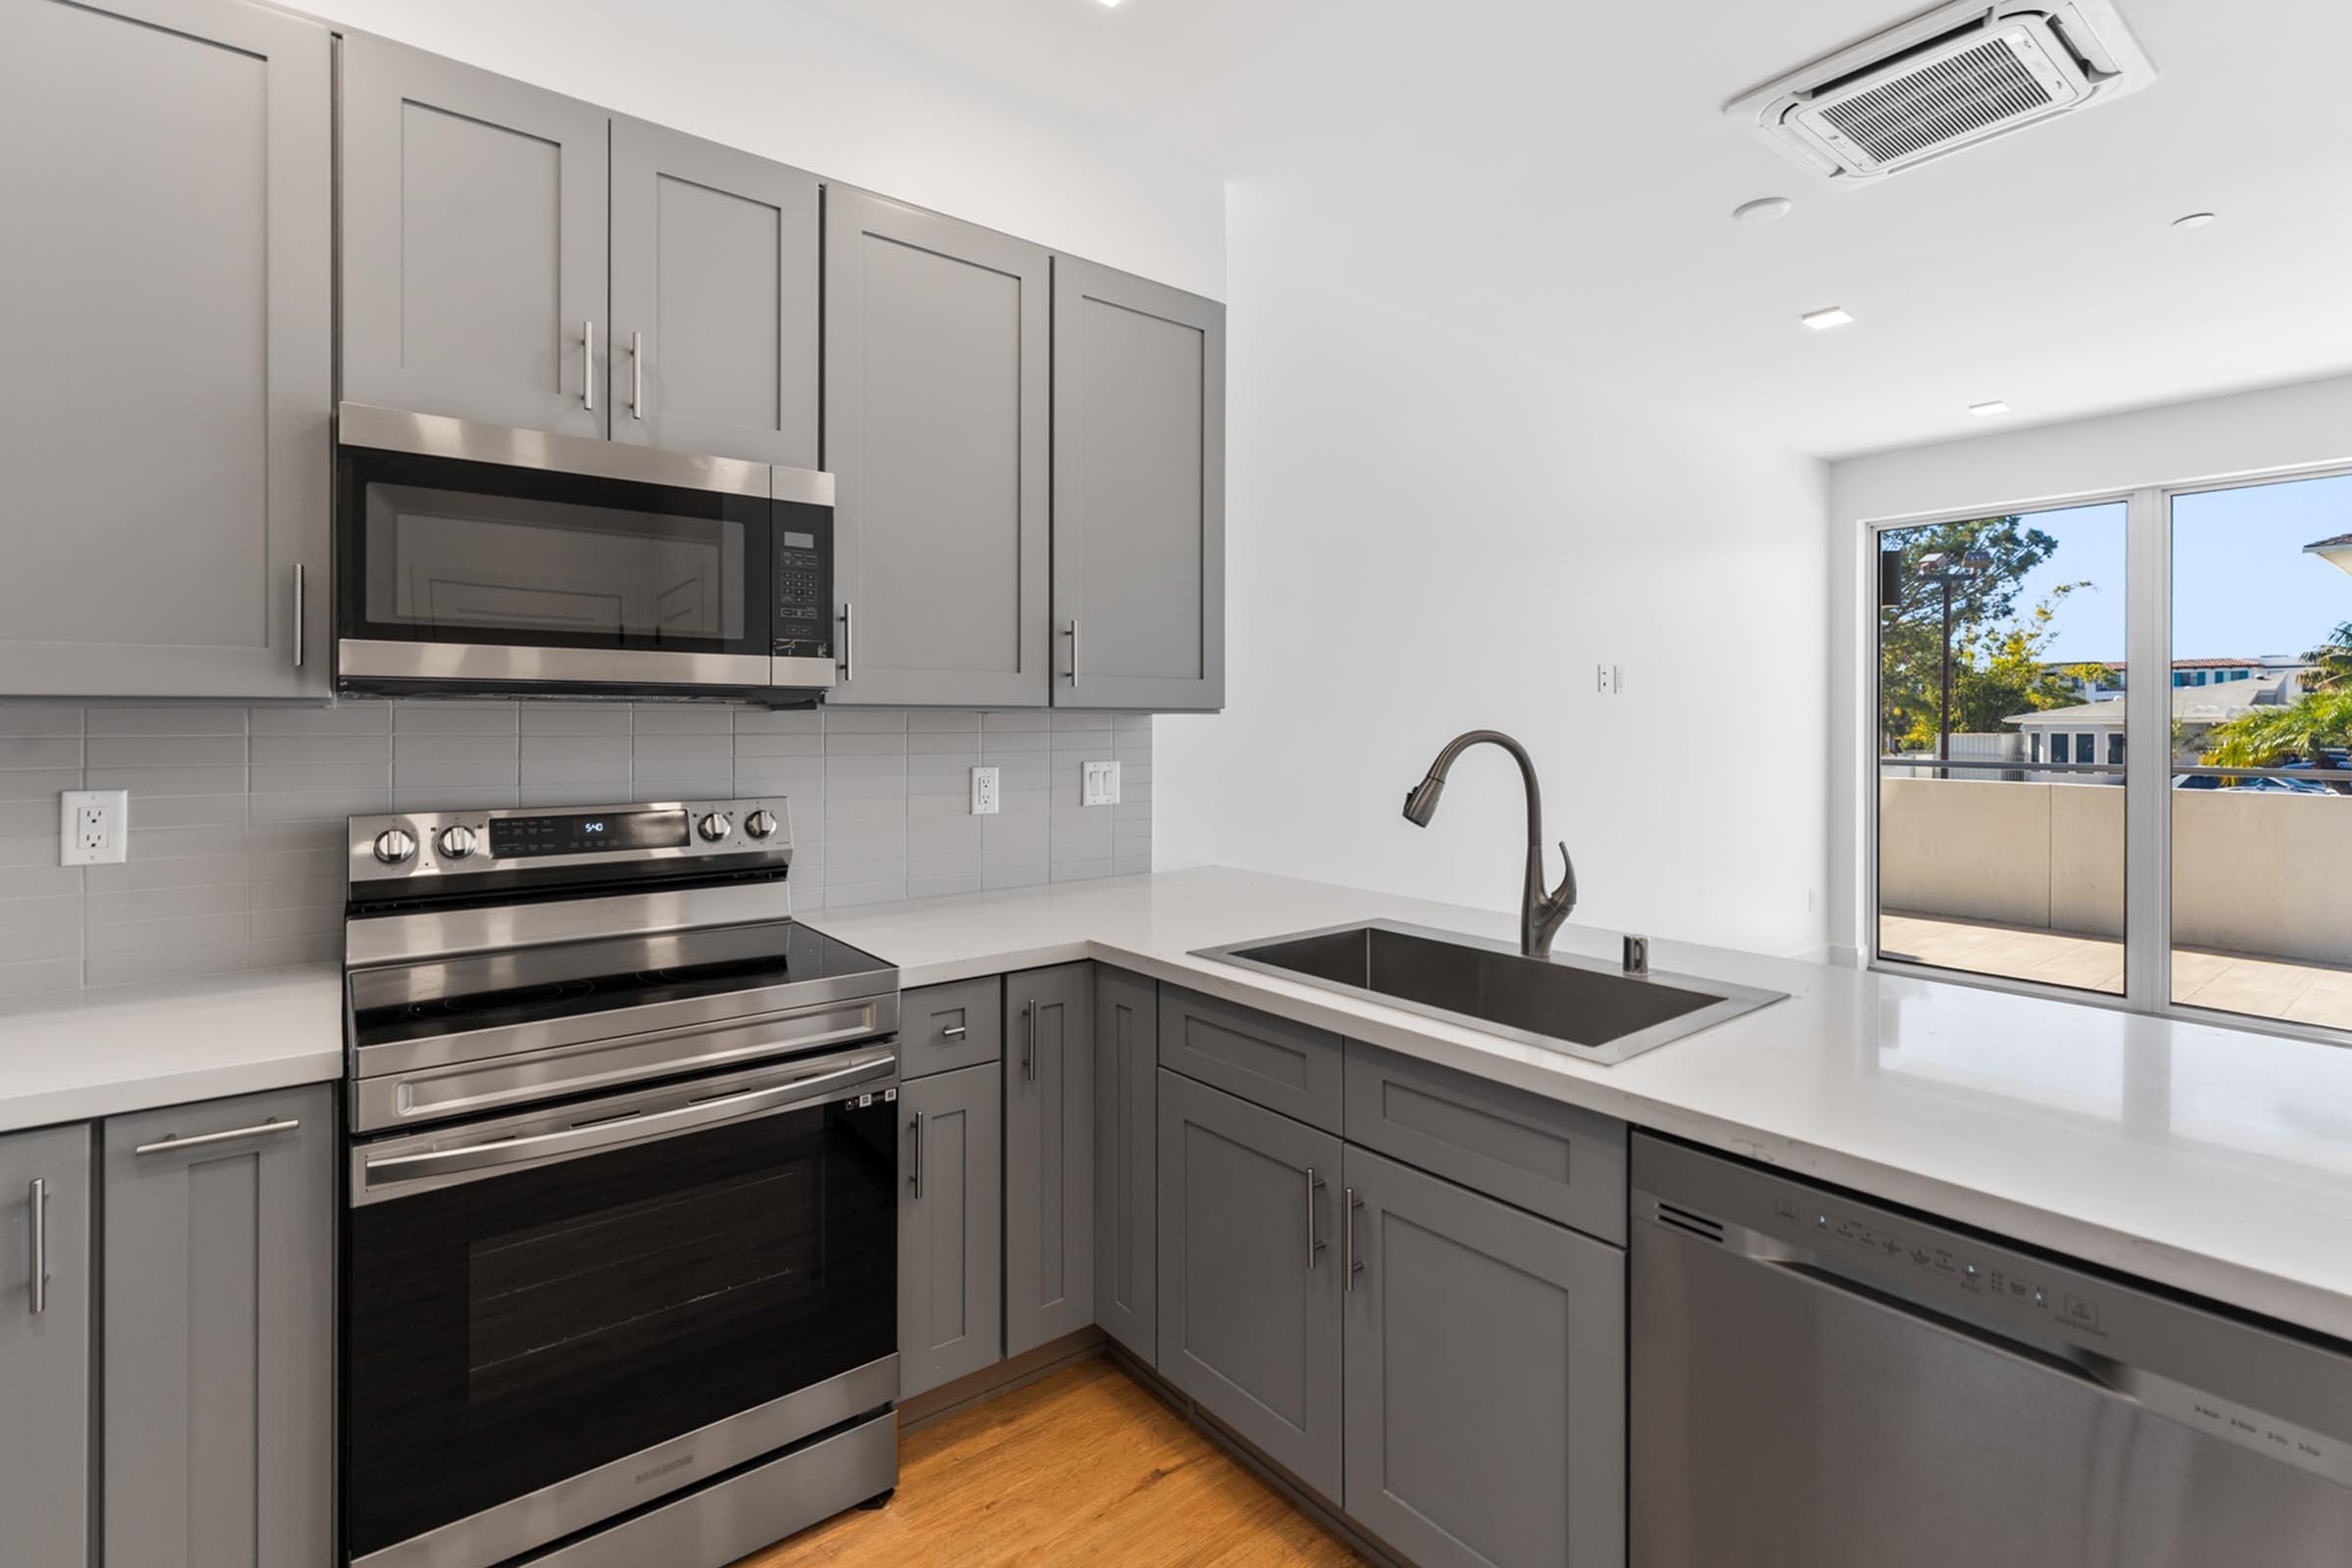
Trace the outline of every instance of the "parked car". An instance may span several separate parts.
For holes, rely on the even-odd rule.
[[[2293,780],[2270,777],[2256,777],[2231,781],[2209,774],[2198,773],[2175,777],[2174,788],[2183,790],[2211,790],[2233,788],[2241,792],[2262,793],[2283,793],[2303,795],[2331,795],[2339,792],[2328,784],[2315,780]]]

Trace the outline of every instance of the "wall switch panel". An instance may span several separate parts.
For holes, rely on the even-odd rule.
[[[61,792],[61,864],[67,866],[122,862],[126,859],[127,791],[116,790]]]
[[[970,768],[970,814],[998,814],[1000,810],[1000,791],[999,768],[993,765],[977,766]]]
[[[1119,804],[1120,798],[1120,762],[1112,761],[1088,761],[1083,763],[1082,806],[1102,806]]]

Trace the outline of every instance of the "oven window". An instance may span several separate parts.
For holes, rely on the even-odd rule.
[[[895,1106],[817,1106],[354,1208],[349,1265],[347,1535],[353,1555],[377,1550],[893,1353],[896,1336]]]
[[[770,636],[770,503],[764,499],[351,448],[342,454],[340,512],[344,559],[357,564],[344,597],[345,635],[368,639],[704,653],[765,653]]]

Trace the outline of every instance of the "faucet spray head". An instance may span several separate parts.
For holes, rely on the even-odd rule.
[[[1416,826],[1426,827],[1433,818],[1446,782],[1442,774],[1434,770],[1407,794],[1403,809],[1403,816]]]

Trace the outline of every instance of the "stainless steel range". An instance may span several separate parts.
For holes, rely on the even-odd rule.
[[[350,820],[347,937],[349,1142],[344,1304],[342,1497],[346,1560],[371,1568],[489,1568],[528,1553],[534,1568],[716,1565],[895,1486],[898,971],[790,918],[788,803],[775,799],[359,817]]]

